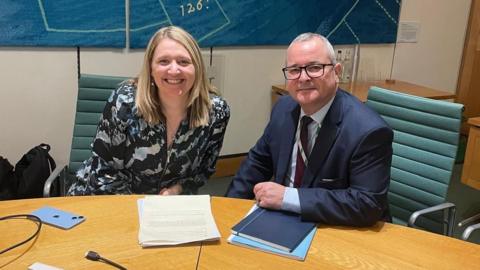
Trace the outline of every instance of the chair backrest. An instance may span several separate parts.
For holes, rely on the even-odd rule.
[[[81,74],[78,85],[78,94],[72,144],[68,169],[68,174],[74,174],[84,160],[88,159],[91,155],[91,144],[95,136],[100,117],[103,112],[105,105],[113,90],[117,88],[121,82],[128,78],[122,77],[107,76],[99,75]]]
[[[366,104],[379,113],[394,130],[393,151],[390,188],[388,197],[390,209],[394,223],[406,225],[412,212],[445,202],[458,147],[463,105],[455,103],[414,96],[375,87],[371,87],[369,92]],[[443,229],[441,213],[420,217],[417,222],[418,226],[433,232],[441,233]]]

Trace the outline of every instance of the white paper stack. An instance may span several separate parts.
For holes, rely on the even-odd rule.
[[[221,237],[214,220],[211,210],[210,199],[210,195],[178,195],[176,196],[148,196],[138,200],[139,222],[139,243],[143,247],[166,245],[175,245],[199,241],[208,241],[217,240]]]

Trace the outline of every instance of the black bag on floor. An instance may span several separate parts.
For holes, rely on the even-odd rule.
[[[43,196],[43,191],[44,183],[56,166],[56,165],[53,159],[49,154],[50,146],[42,143],[28,151],[15,166],[15,170],[14,172],[16,179],[16,198],[34,198]]]
[[[0,157],[0,200],[10,200],[15,198],[16,182],[15,176],[13,171],[14,167],[11,165],[9,161],[1,156]]]

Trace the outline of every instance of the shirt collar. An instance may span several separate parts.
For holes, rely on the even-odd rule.
[[[330,101],[326,104],[319,110],[311,115],[309,116],[319,125],[321,125],[322,122],[330,108],[332,104],[335,97],[336,96],[333,96]],[[300,116],[300,120],[304,115],[306,115],[302,108],[301,110]]]

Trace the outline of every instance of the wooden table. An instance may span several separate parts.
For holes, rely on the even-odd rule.
[[[25,269],[34,262],[40,262],[65,269],[114,269],[105,263],[90,261],[84,258],[84,254],[90,250],[98,252],[102,256],[122,265],[129,269],[195,269],[200,248],[199,244],[195,244],[179,247],[157,248],[142,248],[138,242],[138,231],[139,227],[137,205],[137,199],[145,196],[119,196],[88,196],[35,199],[0,202],[0,216],[22,213],[26,214],[45,205],[59,208],[63,210],[86,216],[86,221],[69,230],[58,229],[44,224],[38,237],[35,242],[30,242],[20,247],[0,255],[0,269]],[[35,224],[24,220],[0,221],[0,249],[4,248],[25,239],[34,232]]]
[[[343,83],[339,84],[339,87],[353,94],[360,100],[364,102],[367,100],[368,91],[371,86],[375,86],[408,94],[435,99],[453,99],[456,97],[454,93],[433,89],[428,87],[422,86],[407,82],[396,80],[393,82],[389,82],[382,80],[374,80],[372,81],[356,82],[353,86],[348,83]],[[280,94],[283,95],[288,94],[285,85],[272,85],[272,106]]]
[[[138,217],[136,201],[140,196],[118,196],[73,197],[9,201],[0,202],[0,216],[19,213],[28,213],[44,205],[48,205],[81,214],[87,218],[85,222],[70,230],[65,231],[45,225],[36,241],[16,249],[0,255],[0,269],[24,269],[32,263],[37,261],[68,269],[114,269],[104,263],[88,261],[82,257],[87,250],[93,250],[110,259],[130,269],[273,269],[277,270],[284,269],[477,269],[480,261],[480,245],[397,225],[382,222],[371,228],[360,228],[325,226],[320,226],[305,261],[303,262],[228,244],[227,240],[232,226],[237,223],[252,205],[254,201],[216,197],[212,198],[212,210],[222,237],[220,241],[211,243],[207,242],[175,247],[165,247],[142,249],[138,243]],[[0,222],[0,248],[4,248],[24,238],[34,230],[34,225],[18,219],[17,221]]]
[[[480,117],[468,118],[468,123],[470,127],[464,162],[462,170],[462,174],[461,179],[462,183],[471,187],[475,189],[480,190]],[[459,222],[459,226],[463,227],[464,226],[469,225],[474,222],[478,223],[480,219],[480,212]],[[462,237],[467,237],[468,233],[466,228]]]
[[[466,151],[461,180],[465,184],[476,189],[480,190],[480,117],[476,117],[468,119],[468,124],[470,124],[470,128]]]

